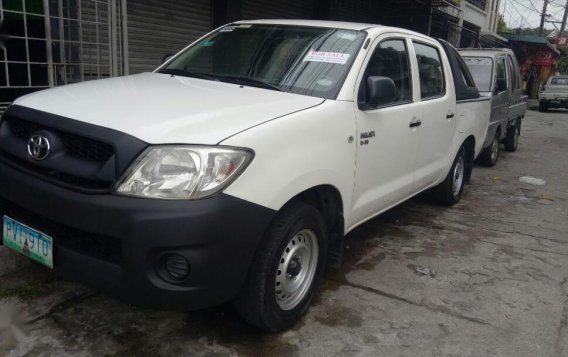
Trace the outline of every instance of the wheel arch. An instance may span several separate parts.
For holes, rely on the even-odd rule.
[[[310,205],[316,208],[322,215],[327,228],[328,238],[328,249],[327,266],[333,268],[338,268],[341,264],[343,254],[345,225],[344,210],[344,203],[340,192],[335,186],[328,184],[322,184],[307,189],[299,193],[290,199],[283,207],[284,208],[296,202],[302,202]]]

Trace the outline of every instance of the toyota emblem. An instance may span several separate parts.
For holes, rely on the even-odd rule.
[[[36,134],[31,136],[28,142],[28,153],[31,158],[35,160],[39,161],[43,160],[48,157],[51,148],[49,140],[45,136]]]

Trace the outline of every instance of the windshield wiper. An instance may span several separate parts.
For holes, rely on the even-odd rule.
[[[274,84],[257,79],[249,77],[240,77],[228,76],[219,77],[221,81],[231,82],[238,84],[254,86],[255,87],[262,87],[262,88],[285,92],[286,90],[279,86]]]
[[[183,76],[188,77],[203,79],[216,81],[220,80],[214,76],[209,75],[201,73],[198,73],[180,69],[173,69],[165,68],[160,70],[157,72],[166,74]]]
[[[165,68],[158,71],[158,73],[162,73],[166,74],[197,78],[209,80],[226,82],[244,85],[248,85],[256,87],[260,87],[273,90],[285,92],[283,88],[277,85],[253,78],[247,77],[223,76],[221,75],[217,76],[200,73],[198,73],[180,69],[173,69]]]

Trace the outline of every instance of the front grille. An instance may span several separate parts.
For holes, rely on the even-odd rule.
[[[66,154],[73,157],[98,163],[105,163],[111,158],[114,153],[114,149],[112,145],[78,135],[58,130],[25,120],[8,116],[5,121],[9,126],[13,134],[23,140],[28,140],[33,133],[39,130],[48,130],[59,137],[63,141],[64,150]]]
[[[13,104],[4,114],[0,122],[0,161],[18,170],[54,184],[73,190],[91,194],[108,192],[137,156],[147,148],[148,144],[126,133],[53,114]],[[51,141],[50,152],[45,160],[35,160],[29,155],[28,148],[30,137],[36,133],[46,136]]]
[[[22,160],[14,156],[4,152],[0,156],[3,161],[12,166],[16,167],[25,172],[45,177],[53,181],[58,182],[75,187],[81,187],[87,190],[92,190],[99,191],[108,189],[111,183],[107,181],[95,180],[84,178],[43,167]]]
[[[108,262],[118,264],[122,261],[122,246],[119,239],[112,237],[89,233],[58,223],[33,213],[12,203],[0,198],[0,219],[4,214],[22,223],[51,236],[54,242],[54,258],[57,265],[58,248],[63,248],[77,252],[77,253]]]

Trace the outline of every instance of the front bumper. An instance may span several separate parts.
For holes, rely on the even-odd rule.
[[[139,306],[173,310],[192,310],[220,304],[235,298],[243,284],[260,241],[275,212],[270,209],[224,194],[200,201],[175,201],[140,199],[108,194],[86,194],[57,186],[21,172],[0,162],[0,215],[7,215],[52,237],[54,242],[54,270],[60,275]],[[184,256],[190,264],[190,273],[187,279],[176,283],[168,282],[160,277],[159,259],[165,254],[174,252]]]

